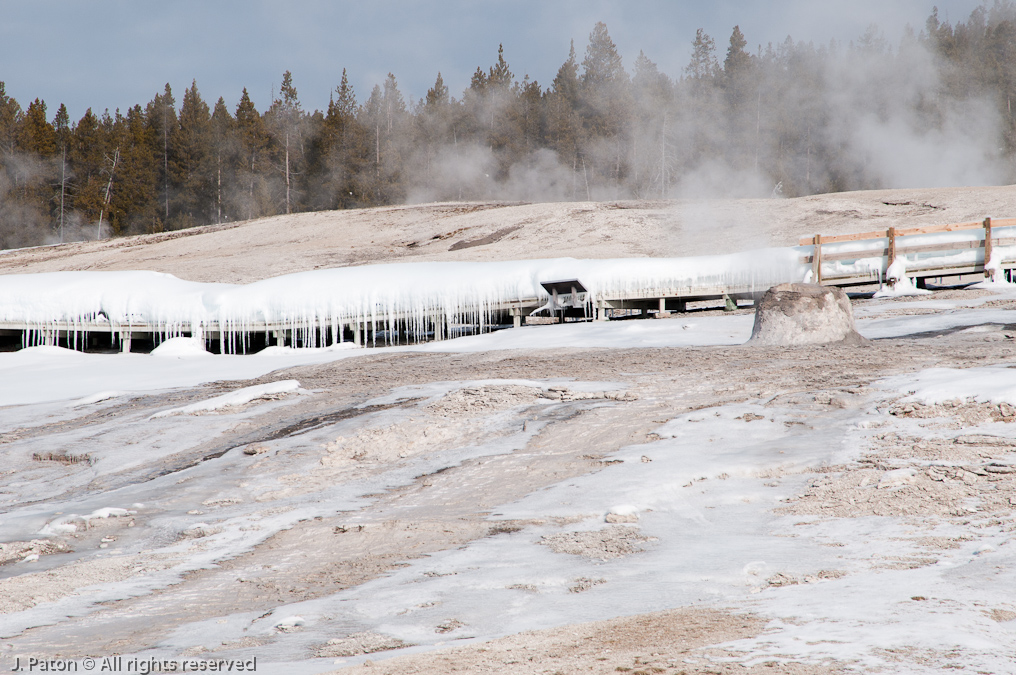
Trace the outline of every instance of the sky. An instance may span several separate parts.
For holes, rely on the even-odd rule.
[[[50,118],[62,101],[75,121],[90,107],[98,111],[148,103],[169,82],[180,105],[183,90],[195,80],[203,98],[211,104],[221,96],[233,111],[244,86],[261,111],[269,105],[285,71],[290,69],[304,109],[325,109],[345,67],[360,103],[392,71],[407,101],[423,98],[440,70],[452,96],[461,96],[477,66],[486,69],[496,61],[498,45],[503,43],[506,59],[518,80],[526,74],[548,88],[573,39],[580,62],[594,23],[604,21],[629,71],[640,49],[666,73],[677,78],[688,61],[696,29],[701,28],[714,38],[721,61],[733,26],[739,24],[751,50],[792,37],[796,41],[849,43],[875,22],[894,45],[908,24],[920,31],[934,4],[944,20],[962,21],[981,3],[973,0],[622,0],[458,0],[426,1],[226,0],[0,0],[0,80],[23,107],[38,96],[47,103]]]

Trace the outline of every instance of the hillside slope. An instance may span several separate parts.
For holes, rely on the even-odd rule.
[[[473,261],[558,257],[599,258],[622,257],[668,257],[730,252],[768,246],[795,245],[800,236],[856,232],[895,226],[955,222],[1016,215],[1016,187],[994,187],[886,190],[818,195],[794,199],[686,200],[518,204],[493,202],[429,204],[298,214],[167,233],[10,251],[0,255],[0,273],[8,274],[74,270],[121,270],[140,269],[167,272],[189,280],[243,283],[297,271],[382,262],[450,260]]]

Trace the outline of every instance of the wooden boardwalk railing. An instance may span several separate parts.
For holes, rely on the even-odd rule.
[[[885,259],[879,271],[881,281],[890,266],[902,255],[952,252],[954,259],[958,253],[972,249],[983,249],[983,253],[972,260],[950,261],[948,256],[927,256],[911,265],[908,260],[908,276],[917,277],[919,282],[926,278],[962,275],[983,272],[985,266],[991,259],[993,247],[1016,246],[1016,230],[1011,231],[1004,237],[997,236],[993,229],[1016,227],[1016,218],[998,219],[986,218],[982,221],[920,226],[911,228],[889,228],[885,230],[830,236],[817,235],[800,239],[799,246],[812,246],[812,255],[801,257],[801,262],[812,264],[812,281],[829,285],[851,285],[873,283],[872,270],[862,273],[855,270],[845,272],[824,270],[823,263],[878,258]],[[900,238],[973,230],[983,230],[976,238],[909,245]],[[823,247],[846,242],[857,242],[863,245],[844,251],[825,251]],[[999,260],[1004,269],[1016,268],[1016,254],[1010,259]]]

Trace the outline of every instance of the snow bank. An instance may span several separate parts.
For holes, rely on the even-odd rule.
[[[242,388],[226,394],[178,408],[161,411],[152,415],[150,419],[182,414],[189,414],[214,411],[226,407],[243,405],[256,399],[271,395],[296,391],[300,386],[297,380],[284,380],[276,382]]]
[[[762,250],[728,255],[686,258],[578,260],[570,258],[477,263],[449,262],[387,264],[321,270],[285,275],[245,285],[196,283],[155,272],[68,272],[0,276],[0,322],[25,323],[40,333],[57,322],[66,322],[73,328],[86,323],[107,322],[114,331],[135,324],[157,327],[164,340],[213,325],[232,337],[268,327],[294,331],[305,347],[320,347],[324,335],[340,336],[342,326],[391,332],[402,330],[414,335],[426,334],[439,321],[472,326],[483,332],[506,303],[549,298],[540,282],[576,278],[589,290],[584,299],[589,307],[603,296],[651,297],[719,288],[761,292],[778,283],[799,279],[805,273],[796,248]]]
[[[137,511],[114,507],[103,507],[83,516],[75,513],[65,515],[48,523],[39,531],[39,535],[50,536],[57,536],[74,533],[80,529],[88,529],[91,520],[96,519],[118,518],[133,515]]]
[[[209,355],[202,340],[196,338],[176,337],[165,341],[152,350],[151,354],[156,356],[171,357],[181,357],[202,356]]]
[[[68,404],[68,407],[79,407],[93,404],[130,394],[129,392],[118,390],[108,390],[99,392],[73,401]]]
[[[971,399],[981,402],[1004,403],[1016,406],[1016,369],[1004,367],[987,367],[964,369],[938,368],[926,369],[914,375],[888,380],[901,394],[909,394],[908,400],[917,401],[929,404],[935,404],[956,399],[964,400]]]
[[[904,275],[897,277],[893,277],[897,279],[894,286],[885,285],[875,292],[873,296],[875,298],[912,296],[932,294],[930,290],[917,288],[913,279]]]

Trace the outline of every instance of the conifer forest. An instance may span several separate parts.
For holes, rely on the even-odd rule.
[[[697,30],[687,66],[679,73],[662,73],[649,54],[621,55],[604,23],[594,25],[585,44],[575,43],[549,84],[512,71],[510,54],[492,45],[491,64],[477,67],[465,92],[450,92],[440,73],[422,99],[408,100],[393,73],[369,92],[354,92],[343,69],[326,110],[305,111],[298,95],[299,73],[285,72],[271,106],[259,112],[244,89],[237,101],[204,99],[195,81],[182,91],[171,86],[126,110],[90,109],[73,121],[64,105],[13,99],[0,81],[0,248],[166,231],[288,213],[428,201],[491,199],[526,201],[798,196],[845,190],[1016,182],[1016,4],[998,1],[953,24],[940,18],[937,10],[893,42],[874,25],[848,44],[786,41],[757,46],[737,27],[722,41]]]

